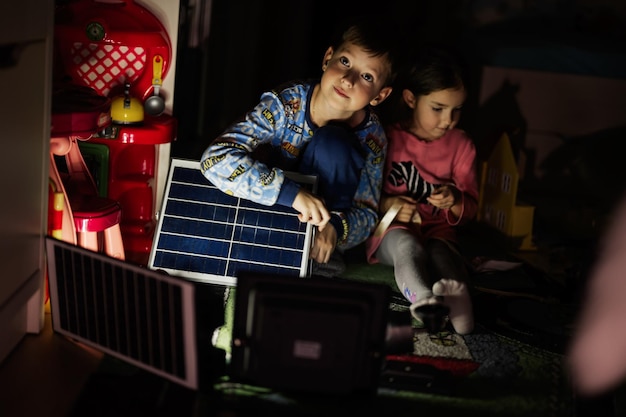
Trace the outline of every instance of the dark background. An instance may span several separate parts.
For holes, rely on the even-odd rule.
[[[437,42],[457,48],[470,68],[469,92],[459,126],[467,131],[477,145],[479,162],[485,160],[502,132],[508,132],[517,157],[525,139],[526,122],[516,103],[516,86],[504,86],[497,96],[479,105],[481,70],[484,66],[512,68],[622,80],[626,79],[626,2],[619,0],[428,0],[412,1],[330,0],[268,1],[222,0],[182,0],[173,113],[179,123],[178,136],[172,147],[172,157],[199,159],[209,142],[228,125],[256,105],[262,92],[288,80],[320,76],[323,54],[337,25],[350,15],[373,14],[380,17],[382,24],[390,21],[402,47],[408,51],[421,42]],[[626,189],[626,177],[620,169],[624,159],[617,150],[626,136],[626,113],[620,126],[607,126],[607,130],[582,134],[578,137],[563,137],[563,145],[545,161],[545,177],[520,180],[518,199],[535,207],[533,237],[552,243],[593,242],[600,233],[613,206]],[[197,15],[211,16],[202,23]],[[539,97],[553,93],[547,90],[538,93]],[[607,102],[607,111],[616,113]]]
[[[508,66],[571,73],[626,78],[625,42],[626,8],[621,1],[544,0],[540,1],[489,0],[426,0],[414,1],[392,0],[381,1],[363,0],[277,0],[273,1],[229,0],[181,0],[181,7],[174,105],[173,111],[179,122],[179,135],[173,146],[173,156],[198,158],[208,142],[236,118],[256,104],[262,91],[288,80],[320,76],[322,56],[329,43],[330,35],[338,23],[350,15],[369,14],[380,16],[382,23],[391,20],[404,49],[409,49],[420,42],[434,41],[455,47],[464,55],[473,75],[469,95],[460,124],[479,142],[488,134],[478,123],[477,93],[480,83],[480,68],[484,65]],[[530,58],[526,55],[503,59],[500,47],[519,46],[531,51],[538,47],[536,58]],[[583,55],[562,57],[569,50],[594,53],[590,61]],[[193,17],[203,13],[211,18],[201,23]],[[606,61],[596,60],[597,56],[606,57]],[[544,46],[549,46],[546,52],[540,52]]]
[[[174,153],[180,156],[199,157],[207,142],[237,117],[257,103],[261,92],[288,80],[321,76],[321,59],[329,44],[331,34],[339,23],[350,15],[369,14],[381,15],[381,24],[392,20],[399,39],[404,39],[408,48],[418,39],[433,38],[452,44],[465,25],[459,23],[463,1],[422,1],[409,3],[402,1],[343,1],[339,0],[263,1],[219,0],[211,2],[210,21],[206,38],[202,44],[189,48],[187,35],[194,29],[192,22],[184,22],[180,27],[174,111],[180,125],[178,141],[174,146]],[[181,15],[198,12],[198,8],[189,8],[183,3]]]

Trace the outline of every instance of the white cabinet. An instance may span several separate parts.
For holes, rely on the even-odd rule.
[[[48,170],[52,68],[53,14],[54,2],[50,0],[23,0],[19,2],[3,1],[0,5],[0,115],[2,131],[0,158],[1,193],[0,214],[0,362],[2,362],[27,332],[39,332],[43,324],[43,294],[45,274],[45,260],[43,246],[47,220]]]

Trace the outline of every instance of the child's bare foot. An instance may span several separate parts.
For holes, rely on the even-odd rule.
[[[449,315],[450,321],[455,331],[460,334],[467,334],[472,332],[474,327],[474,322],[471,299],[466,284],[452,279],[446,279],[445,278],[436,282],[433,286],[433,293],[434,295],[443,297],[443,304],[449,307],[450,311]]]

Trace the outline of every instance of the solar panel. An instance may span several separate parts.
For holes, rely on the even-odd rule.
[[[309,251],[313,230],[310,224],[300,222],[293,208],[276,205],[266,206],[228,195],[216,187],[201,174],[198,161],[172,158],[153,244],[149,259],[149,267],[202,282],[232,286],[236,286],[236,276],[243,272],[255,272],[286,275],[308,276],[310,269]],[[289,177],[311,190],[315,191],[316,177],[294,173],[286,173]]]
[[[195,288],[191,282],[147,269],[49,237],[46,237],[46,243],[52,324],[55,331],[125,361],[187,387],[198,389],[198,370],[195,311]]]

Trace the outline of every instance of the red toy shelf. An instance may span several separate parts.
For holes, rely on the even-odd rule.
[[[93,137],[87,142],[106,146],[109,151],[107,183],[107,196],[118,201],[122,207],[122,218],[120,224],[128,261],[143,265],[147,263],[156,224],[155,205],[156,198],[153,184],[157,169],[157,146],[172,142],[176,139],[177,121],[171,116],[164,114],[157,117],[146,117],[142,124],[126,125],[112,124],[109,133],[105,136],[101,134]]]

